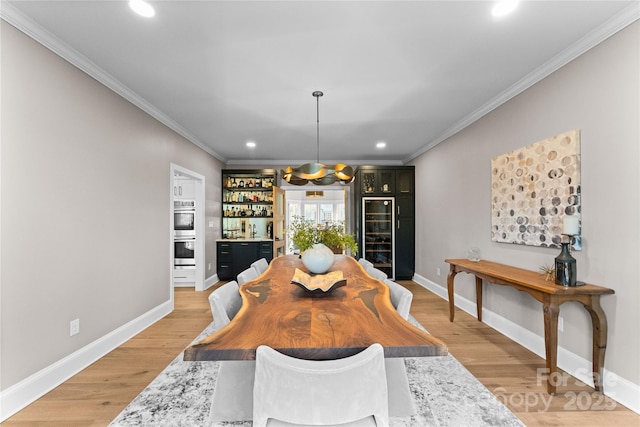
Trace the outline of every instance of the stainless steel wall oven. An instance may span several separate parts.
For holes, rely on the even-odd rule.
[[[177,269],[195,269],[195,238],[180,238],[176,237],[174,240],[174,267]]]
[[[176,200],[174,203],[174,235],[176,238],[181,237],[191,237],[195,238],[196,234],[195,227],[195,201],[191,200]]]

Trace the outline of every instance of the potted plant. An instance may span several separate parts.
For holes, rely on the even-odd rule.
[[[342,253],[345,249],[349,249],[354,254],[357,250],[357,245],[352,234],[347,234],[343,224],[339,222],[329,223],[325,225],[306,220],[302,217],[296,216],[293,221],[287,228],[287,233],[293,244],[300,252],[303,264],[313,273],[323,273],[327,271],[333,262],[333,257],[334,253]]]
[[[287,233],[293,244],[301,253],[310,248],[315,244],[321,243],[328,247],[335,253],[341,253],[347,249],[354,254],[358,251],[358,246],[353,235],[345,232],[344,222],[333,222],[325,224],[318,224],[312,221],[306,220],[302,217],[298,216],[294,216],[293,220],[287,228]]]

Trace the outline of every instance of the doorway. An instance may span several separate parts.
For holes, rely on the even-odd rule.
[[[170,172],[170,238],[170,282],[172,287],[194,287],[196,291],[204,291],[205,257],[205,176],[178,165],[171,163]],[[194,231],[185,238],[185,229]]]
[[[285,225],[287,226],[293,221],[294,217],[302,217],[307,220],[322,224],[334,222],[344,222],[347,233],[352,231],[351,225],[349,197],[348,187],[324,187],[319,191],[316,186],[314,189],[286,189],[286,221]],[[292,254],[294,249],[287,237],[286,250],[286,254]]]

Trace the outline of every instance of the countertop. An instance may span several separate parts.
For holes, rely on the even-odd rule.
[[[273,240],[266,237],[257,237],[253,238],[249,238],[221,239],[216,239],[217,242],[256,242],[267,241],[272,242]]]

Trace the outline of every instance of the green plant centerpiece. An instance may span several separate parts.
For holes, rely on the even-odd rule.
[[[345,227],[343,222],[333,222],[325,224],[319,224],[299,216],[294,216],[292,222],[287,228],[287,233],[293,244],[301,253],[310,248],[315,244],[321,243],[333,250],[336,253],[341,253],[347,249],[352,253],[357,253],[358,246],[353,235],[345,233]]]
[[[324,224],[320,224],[310,221],[296,215],[287,229],[287,234],[294,246],[300,252],[303,264],[313,273],[325,273],[330,267],[333,262],[333,253],[342,253],[346,248],[353,253],[357,252],[357,244],[355,241],[354,236],[345,232],[345,228],[343,222],[335,222]]]

